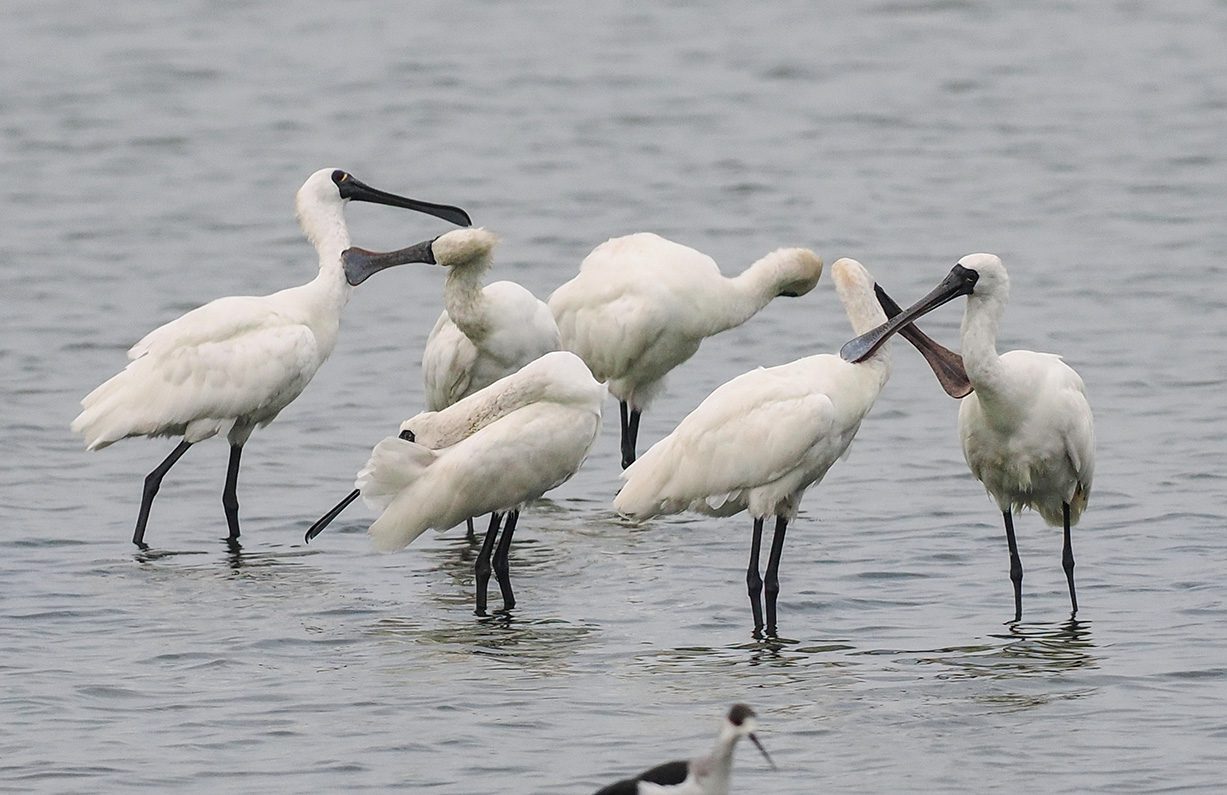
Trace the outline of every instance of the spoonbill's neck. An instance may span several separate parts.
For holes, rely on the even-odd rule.
[[[996,342],[1000,321],[1004,312],[1004,301],[993,295],[981,295],[974,293],[968,297],[961,328],[961,352],[968,377],[977,392],[992,393],[1004,376],[996,346]]]
[[[469,340],[479,341],[489,334],[491,327],[486,308],[486,299],[483,292],[483,279],[491,264],[491,256],[481,256],[469,262],[452,265],[449,269],[444,288],[444,304],[450,318]]]
[[[787,254],[781,250],[762,257],[736,276],[720,278],[719,299],[712,302],[711,333],[715,333],[739,326],[763,309],[773,299],[779,295],[784,265],[783,261]]]
[[[886,322],[887,318],[874,292],[872,277],[858,264],[839,261],[832,267],[832,278],[839,298],[855,334],[859,335],[867,332]],[[890,339],[869,357],[854,367],[877,371],[880,389],[889,377],[891,365],[889,351],[891,344]]]
[[[352,289],[345,278],[341,256],[342,252],[351,246],[350,238],[342,207],[338,204],[335,208],[316,206],[299,211],[299,222],[306,236],[315,248],[319,259],[319,273],[309,284],[310,292],[317,296],[323,311],[338,315],[349,299]]]

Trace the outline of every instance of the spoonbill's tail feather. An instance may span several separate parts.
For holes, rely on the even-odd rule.
[[[383,511],[368,530],[376,548],[381,551],[391,551],[404,548],[430,527],[436,500],[447,499],[446,490],[430,488],[428,470],[438,459],[438,453],[418,444],[396,437],[388,437],[376,445],[366,466],[359,472],[355,485],[369,506]]]
[[[137,360],[90,392],[81,402],[82,410],[71,424],[71,431],[84,435],[87,451],[99,450],[130,436],[156,434],[162,425],[160,408],[162,392],[147,376],[142,360]]]
[[[425,447],[398,437],[388,437],[376,445],[367,464],[358,474],[355,486],[361,493],[364,500],[370,507],[380,510],[386,509],[396,496],[420,477],[422,473],[437,457],[434,452]]]

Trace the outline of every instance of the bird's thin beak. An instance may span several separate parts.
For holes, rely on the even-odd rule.
[[[357,286],[378,271],[391,267],[408,263],[417,263],[436,264],[432,246],[434,239],[415,244],[409,247],[389,252],[375,252],[353,246],[341,253],[346,281],[353,286]]]
[[[777,768],[775,764],[762,744],[754,733],[749,733],[747,736],[758,749],[764,757],[773,770]]]
[[[946,348],[920,331],[916,324],[910,323],[899,329],[899,333],[913,345],[927,361],[944,390],[953,398],[959,399],[973,392],[960,355]],[[896,317],[903,311],[878,283],[874,285],[875,294],[888,319]]]
[[[840,352],[841,358],[854,363],[863,361],[874,353],[897,331],[927,313],[959,296],[971,293],[978,275],[974,271],[956,265],[942,282],[926,296],[882,325],[844,344]]]
[[[342,198],[380,204],[408,209],[437,217],[459,226],[471,226],[471,220],[467,212],[458,207],[427,202],[401,196],[376,189],[348,175],[339,186]]]
[[[307,530],[304,539],[305,543],[309,543],[321,532],[351,503],[360,495],[359,490],[355,489],[317,521]]]

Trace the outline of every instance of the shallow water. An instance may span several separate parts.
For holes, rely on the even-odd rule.
[[[734,782],[741,791],[1141,791],[1221,788],[1227,667],[1222,424],[1227,100],[1227,4],[881,2],[821,13],[805,2],[702,10],[686,5],[298,4],[293,15],[231,2],[94,6],[40,0],[9,5],[0,112],[5,440],[0,547],[0,787],[9,790],[219,789],[582,792],[657,762],[706,750],[729,702],[753,703],[778,772],[741,748]],[[753,641],[743,585],[749,522],[686,517],[629,527],[608,508],[617,482],[616,405],[585,469],[522,518],[511,560],[520,606],[509,620],[472,616],[472,550],[459,533],[424,537],[402,554],[377,556],[362,533],[371,516],[357,505],[310,548],[300,542],[306,526],[346,492],[373,443],[422,406],[419,352],[440,307],[440,273],[403,267],[353,295],[337,350],[302,397],[245,449],[242,550],[227,549],[220,501],[225,445],[194,448],[164,482],[142,555],[128,543],[143,477],[173,445],[134,440],[88,456],[66,429],[83,394],[123,365],[123,351],[147,330],[214,296],[271,291],[311,277],[315,259],[292,222],[292,193],[313,169],[340,166],[379,188],[463,206],[502,237],[496,272],[546,296],[606,237],[648,228],[710,253],[731,273],[781,244],[861,259],[902,302],[921,295],[968,251],[999,252],[1014,280],[1000,346],[1059,351],[1084,376],[1097,417],[1098,459],[1092,503],[1075,536],[1081,614],[1070,623],[1057,534],[1031,514],[1017,522],[1025,572],[1025,621],[1008,625],[1012,607],[999,515],[963,466],[954,430],[955,409],[910,351],[896,348],[894,375],[846,459],[808,496],[785,549],[780,641]],[[836,349],[851,333],[826,279],[806,298],[779,301],[743,327],[708,341],[643,420],[641,445],[658,439],[716,385],[751,367]],[[400,246],[441,232],[439,221],[363,204],[348,211],[355,242],[374,249]],[[926,328],[953,345],[958,309],[934,312]]]

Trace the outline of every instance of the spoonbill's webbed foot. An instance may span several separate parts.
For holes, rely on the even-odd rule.
[[[145,477],[142,499],[132,540],[134,544],[144,550],[148,548],[144,541],[144,536],[153,499],[159,491],[161,483],[165,475],[193,444],[185,440],[180,442],[164,460]]]

